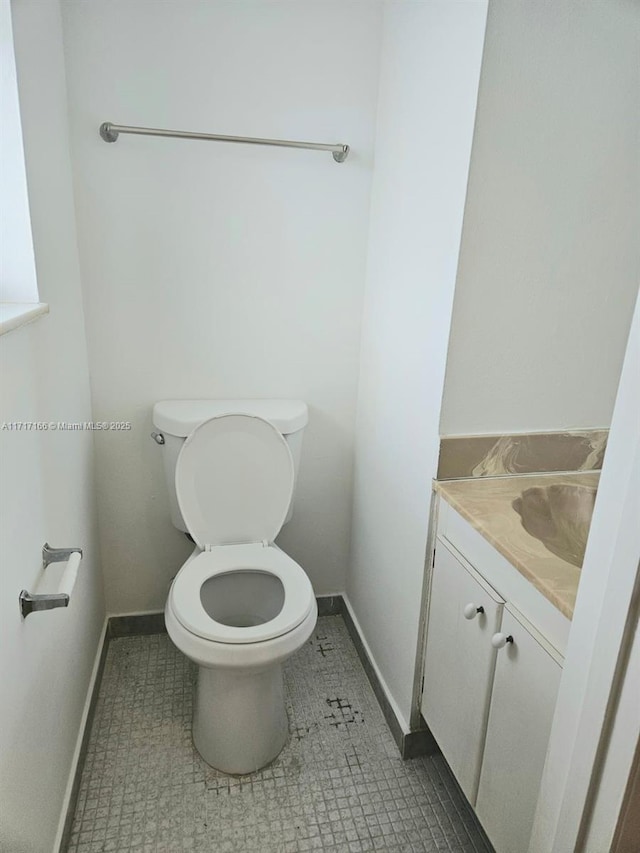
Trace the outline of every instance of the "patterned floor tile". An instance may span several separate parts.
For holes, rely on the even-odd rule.
[[[183,853],[300,853],[317,850],[326,853],[437,853],[491,853],[491,848],[440,755],[402,761],[340,616],[321,617],[309,643],[286,664],[285,675],[290,731],[289,741],[277,759],[262,771],[241,777],[228,776],[209,767],[196,752],[191,741],[192,699],[196,670],[165,635],[120,638],[111,641],[86,756],[68,853]]]

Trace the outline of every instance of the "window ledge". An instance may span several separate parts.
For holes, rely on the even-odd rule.
[[[31,322],[41,316],[49,312],[49,307],[47,303],[0,303],[0,335],[3,335],[21,326]]]

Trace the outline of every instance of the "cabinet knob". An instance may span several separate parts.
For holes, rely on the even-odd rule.
[[[484,614],[484,609],[482,606],[478,606],[474,603],[469,603],[464,607],[463,612],[465,619],[470,620],[474,619],[478,614]]]
[[[513,643],[514,639],[512,635],[506,635],[500,632],[493,635],[491,642],[493,647],[497,649],[504,648],[507,643]]]

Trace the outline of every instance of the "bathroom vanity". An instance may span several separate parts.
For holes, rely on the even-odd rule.
[[[434,560],[431,579],[421,712],[458,781],[498,853],[527,852],[580,573],[579,569],[526,531],[515,508],[525,492],[539,502],[537,488],[546,500],[548,486],[573,489],[581,498],[583,488],[596,493],[597,473],[437,482],[438,502]],[[557,532],[554,525],[532,525],[537,530]],[[558,551],[557,536],[550,543]]]

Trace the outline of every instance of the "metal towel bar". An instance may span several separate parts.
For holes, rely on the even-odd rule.
[[[111,143],[116,142],[120,133],[129,134],[181,138],[209,141],[227,142],[326,151],[331,152],[334,160],[339,164],[346,160],[350,150],[349,145],[259,138],[214,134],[141,127],[116,125],[110,122],[105,122],[100,125],[99,132],[103,141]]]

